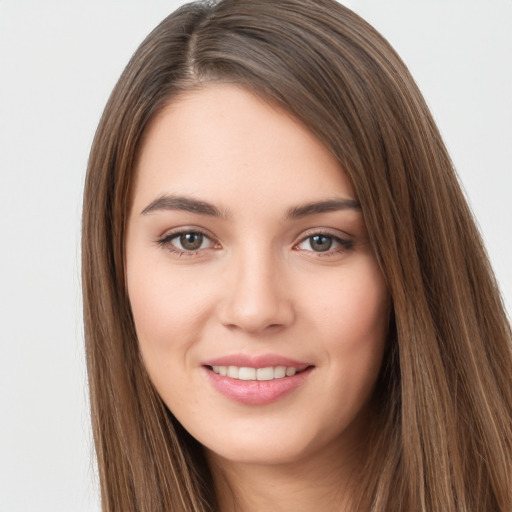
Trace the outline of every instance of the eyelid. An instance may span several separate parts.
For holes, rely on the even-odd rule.
[[[156,244],[165,248],[170,252],[180,255],[194,255],[207,249],[216,248],[214,249],[220,248],[220,244],[215,236],[207,230],[204,229],[197,226],[181,226],[166,231],[156,239]],[[182,250],[177,247],[172,245],[171,241],[179,236],[188,233],[198,233],[209,239],[212,245],[211,247],[200,249],[193,251]]]
[[[299,240],[293,245],[294,249],[310,252],[319,256],[327,256],[335,254],[339,252],[347,251],[353,249],[355,242],[352,236],[345,232],[340,230],[329,228],[313,228],[301,233]],[[332,238],[340,245],[332,249],[329,249],[324,252],[305,249],[299,249],[299,245],[311,238],[318,235]]]
[[[316,227],[318,228],[311,228],[303,232],[297,237],[298,241],[293,245],[296,245],[315,235],[323,235],[332,237],[338,239],[342,241],[354,243],[354,236],[344,231],[338,229],[330,228]]]
[[[218,240],[209,230],[196,226],[191,225],[189,226],[182,226],[165,231],[155,241],[156,244],[165,248],[170,252],[180,255],[195,255],[208,249],[220,249],[221,245]],[[301,233],[300,237],[293,245],[293,249],[314,253],[318,256],[326,256],[345,251],[351,250],[355,243],[351,235],[339,229],[327,228],[311,228]],[[194,250],[183,250],[171,243],[172,240],[186,233],[198,233],[204,236],[211,242],[211,246],[205,248]],[[317,235],[330,237],[336,241],[339,246],[329,249],[324,252],[305,249],[300,249],[298,246],[314,236],[319,236]]]
[[[212,232],[205,228],[196,225],[190,224],[180,225],[176,227],[172,228],[167,228],[161,231],[161,234],[158,235],[158,240],[165,238],[169,236],[184,233],[195,232],[200,233],[212,239],[216,239],[216,236]]]

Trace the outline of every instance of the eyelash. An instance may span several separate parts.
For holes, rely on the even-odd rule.
[[[294,245],[294,249],[303,250],[314,253],[318,257],[327,257],[350,251],[354,248],[354,242],[351,240],[343,238],[328,231],[315,231],[309,233],[300,240],[300,242]],[[309,240],[310,248],[313,237],[324,237],[330,239],[334,243],[340,244],[333,249],[330,247],[324,251],[317,251],[299,248],[300,245]]]
[[[205,249],[218,248],[221,246],[207,232],[197,228],[192,229],[184,229],[172,232],[157,240],[157,244],[170,252],[179,256],[195,256]],[[326,257],[331,256],[352,250],[354,247],[354,242],[350,240],[346,239],[327,231],[314,231],[303,237],[298,243],[293,246],[293,249],[312,253],[319,257]],[[172,241],[184,235],[199,235],[210,241],[211,247],[199,248],[196,250],[190,250],[180,249],[173,244]],[[333,249],[328,248],[324,251],[315,251],[312,249],[300,249],[299,246],[310,239],[310,248],[313,237],[322,237],[330,239],[330,241],[339,245]]]
[[[205,239],[209,240],[213,248],[219,244],[212,239],[211,235],[200,229],[196,228],[192,229],[183,229],[169,233],[157,240],[157,244],[170,252],[179,256],[194,256],[199,254],[199,252],[207,248],[200,248],[196,250],[188,250],[180,249],[171,243],[172,241],[184,235],[201,235]]]

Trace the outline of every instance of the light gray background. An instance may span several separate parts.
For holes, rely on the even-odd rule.
[[[105,102],[125,63],[146,34],[181,2],[158,0],[0,0],[0,512],[63,512],[100,511],[88,415],[79,290],[79,228],[81,195],[89,146]],[[512,0],[416,0],[354,0],[345,3],[377,27],[393,44],[409,66],[424,93],[445,138],[486,241],[509,311],[512,301],[511,253],[512,187]]]

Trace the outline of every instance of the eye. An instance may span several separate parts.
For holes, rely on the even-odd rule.
[[[201,233],[193,232],[181,234],[172,239],[174,244],[178,246],[180,250],[181,249],[187,251],[195,251],[204,248],[208,245],[209,240]]]
[[[305,238],[298,244],[295,247],[300,250],[318,253],[335,253],[354,248],[353,247],[353,242],[327,233],[315,233]]]
[[[202,232],[190,230],[188,231],[175,232],[167,235],[157,242],[158,244],[167,248],[171,252],[181,255],[186,254],[194,254],[201,250],[212,248],[216,246],[212,239]]]

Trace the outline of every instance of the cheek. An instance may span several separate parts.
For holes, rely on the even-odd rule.
[[[389,311],[389,297],[384,280],[375,263],[371,260],[363,265],[343,274],[339,279],[333,279],[323,293],[312,297],[311,308],[327,333],[326,338],[336,345],[346,345],[349,349],[377,343],[385,337],[388,325]]]
[[[182,272],[170,273],[168,265],[139,263],[133,258],[127,269],[127,280],[130,302],[141,355],[146,369],[155,388],[171,410],[180,410],[182,406],[194,407],[189,398],[184,402],[186,397],[193,397],[194,384],[185,378],[197,362],[196,346],[208,316],[210,301],[203,286],[197,280],[184,278]]]
[[[340,316],[340,320],[350,334],[349,339],[353,339],[356,344],[361,346],[380,344],[386,334],[388,324],[389,310],[389,300],[388,295],[382,280],[377,278],[368,280],[358,280],[352,288],[352,292],[339,299],[339,304],[343,312]],[[339,325],[339,332],[342,332],[342,325]]]
[[[144,360],[151,356],[160,357],[167,353],[178,352],[185,349],[196,340],[201,327],[206,320],[207,314],[211,301],[211,296],[199,280],[182,272],[171,272],[168,265],[157,262],[147,264],[134,258],[128,264],[127,272],[128,292],[139,343]]]
[[[336,370],[331,374],[334,386],[352,388],[360,398],[370,391],[379,373],[385,346],[389,322],[390,300],[384,280],[376,264],[371,260],[361,268],[355,268],[353,272],[347,272],[338,280],[332,280],[322,300],[318,294],[311,305],[311,310],[317,326],[318,338],[323,340],[323,347],[330,366]]]

